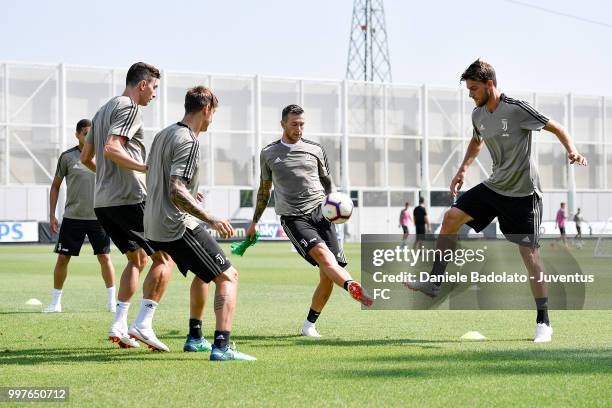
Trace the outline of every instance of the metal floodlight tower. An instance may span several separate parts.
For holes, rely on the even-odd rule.
[[[348,56],[346,78],[353,80],[388,82],[392,82],[390,58],[387,41],[387,36],[383,0],[354,0]]]

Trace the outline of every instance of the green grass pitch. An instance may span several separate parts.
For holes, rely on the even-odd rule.
[[[534,311],[363,311],[343,290],[336,288],[317,325],[324,338],[316,340],[296,336],[306,314],[319,273],[290,250],[289,243],[259,243],[242,257],[230,257],[240,272],[239,299],[232,337],[240,350],[258,357],[256,362],[211,363],[205,353],[182,353],[182,347],[187,327],[189,278],[185,279],[176,271],[154,320],[156,333],[172,349],[171,353],[153,353],[146,349],[122,350],[105,340],[112,314],[104,311],[106,292],[90,247],[84,245],[81,256],[72,260],[63,296],[63,314],[42,315],[40,309],[24,305],[30,297],[49,302],[55,256],[50,246],[0,246],[0,386],[70,387],[69,407],[268,406],[445,406],[577,407],[582,406],[612,406],[612,311],[550,311],[555,332],[552,344],[533,344]],[[358,275],[359,246],[347,245],[346,251],[354,277]],[[490,339],[485,342],[461,342],[459,336],[470,330],[478,330]],[[214,325],[212,307],[207,307],[204,329],[210,339]],[[125,260],[116,250],[112,254],[118,277]],[[130,321],[135,316],[141,295],[138,291],[130,311]]]

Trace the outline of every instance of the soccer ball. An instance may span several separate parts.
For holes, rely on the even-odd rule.
[[[333,192],[327,196],[323,205],[322,213],[326,219],[335,224],[342,224],[349,220],[353,211],[353,204],[351,198],[346,194],[338,192]]]

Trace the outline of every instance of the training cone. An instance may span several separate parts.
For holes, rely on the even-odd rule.
[[[30,298],[25,304],[28,306],[41,306],[42,304],[43,303],[39,300],[34,298]]]
[[[470,331],[461,336],[462,341],[463,340],[482,341],[487,340],[487,338],[477,331]]]

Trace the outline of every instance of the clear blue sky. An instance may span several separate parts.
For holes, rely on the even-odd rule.
[[[300,2],[273,0],[162,1],[156,0],[133,2],[124,0],[86,1],[62,1],[4,0],[2,4],[0,31],[0,61],[13,61],[113,66],[126,66],[141,59],[169,70],[224,73],[235,73],[341,79],[345,73],[353,0],[312,0]],[[446,1],[385,0],[385,7],[394,82],[421,83],[455,86],[462,70],[478,56],[492,63],[497,70],[499,86],[503,89],[566,92],[612,96],[611,70],[612,62],[612,28],[587,23],[520,6],[503,0]],[[600,0],[522,0],[529,3],[612,25],[612,2]]]

